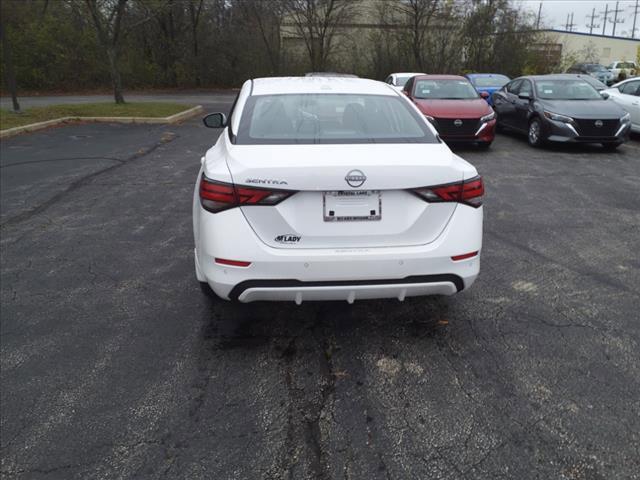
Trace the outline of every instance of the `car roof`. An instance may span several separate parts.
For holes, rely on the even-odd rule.
[[[414,76],[421,75],[425,75],[424,73],[420,72],[395,72],[390,74],[390,75],[403,76],[410,76],[408,75]]]
[[[611,85],[612,88],[629,82],[632,81],[636,81],[640,80],[640,77],[631,77]]]
[[[491,77],[495,76],[508,77],[507,75],[499,73],[470,73],[465,75],[468,77]]]
[[[428,74],[426,75],[419,75],[419,79],[444,80],[467,80],[465,77],[457,75],[437,74]]]
[[[556,74],[554,75],[559,77],[566,78],[575,78],[582,79],[590,83],[594,83],[603,84],[598,79],[587,74],[577,74],[565,73],[563,74]]]
[[[354,74],[347,73],[333,72],[308,72],[304,75],[307,77],[343,77],[358,78],[358,76]]]
[[[373,80],[360,78],[340,77],[311,76],[309,77],[274,77],[253,79],[251,95],[270,95],[285,94],[318,93],[357,94],[384,95],[397,96],[398,92],[387,84]]]
[[[580,76],[577,74],[551,74],[547,75],[537,75],[521,76],[516,79],[527,79],[535,81],[552,80],[567,80],[570,78],[577,78],[584,79],[586,76]]]

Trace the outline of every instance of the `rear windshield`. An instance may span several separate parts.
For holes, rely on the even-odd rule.
[[[601,96],[595,88],[584,80],[536,80],[536,86],[537,96],[542,99],[569,100],[602,100]]]
[[[508,77],[500,75],[496,75],[489,77],[475,77],[471,80],[476,87],[501,87],[510,81]]]
[[[422,99],[470,99],[479,97],[477,92],[468,80],[459,80],[447,79],[433,80],[420,80],[416,81],[415,92],[415,98]]]
[[[240,125],[236,140],[236,144],[314,144],[363,143],[438,143],[437,139],[427,125],[425,120],[403,99],[398,96],[350,94],[298,94],[264,95],[249,97],[241,117]]]

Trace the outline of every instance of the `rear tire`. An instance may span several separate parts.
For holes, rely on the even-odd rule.
[[[544,141],[542,137],[542,124],[538,118],[535,118],[530,121],[529,126],[527,138],[530,145],[536,148],[542,147],[544,145]]]

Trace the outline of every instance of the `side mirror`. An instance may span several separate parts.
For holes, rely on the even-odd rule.
[[[227,124],[227,116],[223,113],[212,113],[207,115],[203,119],[203,123],[206,127],[211,128],[224,128]]]
[[[481,92],[480,93],[480,97],[481,97],[486,100],[487,99],[490,97],[489,93],[487,91],[483,91]]]
[[[528,100],[532,99],[531,98],[531,96],[529,93],[525,92],[521,93],[519,93],[518,96],[519,99]]]
[[[606,100],[611,97],[610,96],[608,93],[603,91],[604,92],[600,92],[601,95],[604,100]]]

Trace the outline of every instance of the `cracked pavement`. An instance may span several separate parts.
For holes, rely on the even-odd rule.
[[[456,296],[369,302],[235,305],[203,296],[193,274],[191,198],[200,156],[218,135],[195,119],[175,126],[74,125],[3,140],[1,147],[1,229],[0,474],[3,479],[109,479],[113,478],[228,479],[638,479],[640,470],[640,142],[633,141],[611,154],[594,147],[531,149],[521,137],[500,134],[489,152],[460,147],[455,151],[478,167],[486,182],[484,250],[480,278],[470,290]],[[208,111],[229,110],[231,97],[205,104]]]

